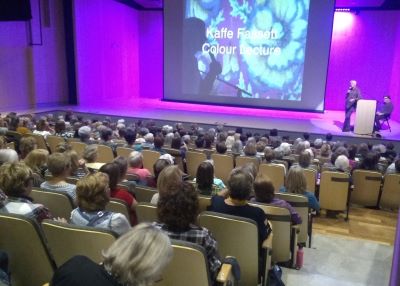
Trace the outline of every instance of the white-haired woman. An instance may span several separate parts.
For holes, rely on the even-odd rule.
[[[75,256],[62,265],[55,273],[50,284],[53,286],[62,286],[110,285],[116,286],[119,285],[142,286],[152,285],[160,279],[162,271],[172,258],[172,248],[168,236],[154,226],[147,224],[140,224],[122,236],[111,245],[103,254],[104,260],[100,265],[83,256]]]

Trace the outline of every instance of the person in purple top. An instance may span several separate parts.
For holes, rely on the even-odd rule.
[[[271,180],[267,177],[261,174],[259,174],[256,178],[253,184],[254,191],[255,193],[255,197],[251,199],[251,201],[263,203],[279,207],[287,208],[291,214],[292,224],[301,224],[302,220],[300,216],[296,211],[289,203],[284,200],[280,199],[274,197],[274,187]]]

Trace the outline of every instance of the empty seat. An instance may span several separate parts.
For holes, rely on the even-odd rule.
[[[74,204],[72,198],[68,195],[63,193],[57,192],[48,191],[36,188],[31,191],[30,196],[33,198],[34,202],[39,203],[43,205],[48,208],[53,217],[57,217],[64,218],[68,220],[71,216],[71,212],[74,208]]]
[[[285,175],[285,167],[281,165],[275,164],[261,164],[259,168],[259,172],[268,177],[272,182],[273,183],[275,192],[278,192],[280,188],[284,185]]]
[[[378,172],[374,171],[360,170],[354,170],[352,176],[353,180],[354,188],[351,194],[350,202],[359,205],[376,207],[378,206],[378,202],[381,185],[382,179],[382,174]]]
[[[149,203],[140,203],[136,206],[135,210],[136,209],[137,218],[139,223],[146,222],[154,222],[158,221],[157,208],[158,207],[154,205]]]
[[[197,170],[199,165],[206,160],[207,160],[206,154],[205,154],[201,152],[191,151],[187,151],[186,154],[186,163],[188,175],[192,178],[195,178],[196,176]]]
[[[233,156],[229,155],[219,154],[212,154],[211,157],[214,163],[214,176],[220,179],[226,184],[228,180],[230,173],[234,167],[234,160]]]
[[[143,168],[148,170],[150,171],[153,176],[154,174],[153,165],[159,158],[161,154],[159,152],[150,150],[142,150],[143,160]]]
[[[384,208],[390,208],[396,210],[399,208],[400,202],[400,174],[389,174],[384,177],[384,179],[383,190],[380,202],[380,206]]]

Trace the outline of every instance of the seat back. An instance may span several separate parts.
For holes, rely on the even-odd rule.
[[[380,202],[380,206],[386,208],[390,208],[396,210],[399,208],[400,202],[400,174],[389,174],[384,177],[384,179],[383,190]]]
[[[113,231],[91,227],[85,227],[62,223],[50,220],[44,220],[42,223],[42,228],[46,238],[48,245],[58,267],[71,258],[76,255],[83,255],[98,263],[102,262],[102,251],[107,249],[117,238],[117,236]]]
[[[52,278],[55,268],[55,264],[51,257],[46,245],[38,224],[34,221],[21,215],[5,214],[0,214],[0,227],[1,231],[0,240],[0,249],[8,253],[10,263],[9,268],[11,273],[12,285],[18,286],[33,285],[42,285],[47,282]]]
[[[298,243],[306,244],[308,237],[311,242],[312,226],[312,217],[310,214],[308,203],[308,199],[306,196],[298,194],[280,193],[276,193],[274,197],[287,201],[296,211],[300,216],[303,222],[299,226]]]
[[[108,146],[100,144],[96,146],[98,147],[98,153],[97,162],[105,163],[109,163],[113,161],[114,159],[114,154],[112,148],[109,146]]]
[[[37,148],[39,149],[43,149],[48,150],[48,149],[44,136],[43,136],[39,134],[29,133],[22,136],[27,137],[31,137],[35,138],[37,144]]]
[[[158,221],[157,208],[158,207],[154,205],[149,203],[138,203],[140,204],[136,205],[136,213],[138,221],[138,223],[147,222],[154,222]]]
[[[230,155],[218,154],[215,153],[211,155],[211,159],[213,160],[214,164],[214,173],[215,177],[219,178],[226,184],[228,180],[230,173],[234,167],[234,160],[233,156]]]
[[[378,206],[378,200],[381,186],[382,178],[382,174],[378,172],[374,171],[360,170],[354,170],[352,175],[354,187],[353,193],[352,191],[351,196],[351,203],[357,204],[365,206],[374,206],[372,207]]]
[[[207,209],[211,204],[211,196],[200,195],[198,196],[199,204],[199,213],[200,213],[207,210]]]
[[[198,220],[199,224],[211,231],[211,232],[218,243],[218,247],[221,257],[234,256],[238,260],[241,270],[241,276],[240,285],[258,285],[258,232],[257,225],[253,220],[245,218],[207,211],[200,213]]]
[[[55,192],[45,190],[36,188],[31,191],[30,195],[35,203],[39,203],[43,205],[48,208],[53,217],[57,217],[64,218],[68,220],[71,216],[71,212],[74,208],[74,204],[71,197],[65,193]]]
[[[129,208],[125,201],[116,198],[112,198],[106,206],[105,208],[108,212],[109,211],[116,213],[120,213],[123,214],[128,220],[130,217]]]
[[[137,185],[136,185],[134,191],[137,203],[138,202],[149,203],[154,195],[159,192],[157,190],[157,189],[145,186]]]
[[[235,166],[238,167],[246,165],[248,163],[252,163],[258,168],[260,164],[260,162],[258,158],[257,157],[241,156],[237,156],[235,159]]]
[[[67,139],[67,141],[73,150],[76,151],[79,157],[82,158],[83,156],[86,145],[85,143],[78,141],[69,141],[69,143]]]
[[[196,176],[197,171],[198,167],[203,161],[207,160],[206,154],[205,154],[201,152],[191,151],[187,151],[186,154],[186,163],[188,175],[192,178],[195,178]]]
[[[173,249],[173,255],[172,260],[165,269],[162,275],[163,279],[154,285],[159,286],[185,286],[189,285],[194,286],[205,286],[212,285],[209,274],[207,257],[204,249],[197,244],[176,240],[171,240]]]
[[[264,175],[265,175],[270,178],[274,186],[275,192],[278,192],[280,188],[284,185],[285,175],[285,167],[281,165],[273,164],[261,164],[259,168],[259,172]]]
[[[130,154],[134,151],[134,149],[125,147],[118,147],[117,146],[116,151],[117,156],[120,156],[125,158],[128,159]]]
[[[319,198],[320,206],[322,209],[338,211],[343,211],[347,210],[348,206],[349,179],[349,175],[346,173],[337,172],[333,171],[325,171],[321,173],[320,186]]]
[[[307,191],[314,193],[315,193],[316,184],[317,180],[317,173],[315,170],[311,169],[303,169],[303,172],[305,176],[307,185]]]
[[[295,241],[292,236],[293,235],[292,230],[291,216],[289,210],[285,208],[281,207],[277,207],[264,204],[251,204],[254,206],[260,207],[266,214],[269,222],[271,223],[273,231],[272,250],[272,262],[285,262],[290,261],[290,266],[293,266],[295,248],[297,245],[297,238]]]
[[[60,136],[50,135],[46,137],[46,141],[51,153],[55,153],[56,152],[56,148],[59,144],[64,143],[66,142],[64,138]]]
[[[166,147],[163,147],[164,151],[165,151],[169,154],[174,157],[175,166],[176,165],[177,165],[181,171],[185,172],[183,162],[181,155],[181,151],[180,150]]]
[[[160,153],[156,151],[150,150],[142,150],[143,160],[143,168],[147,169],[152,173],[150,174],[154,175],[153,164],[159,159],[160,155]]]

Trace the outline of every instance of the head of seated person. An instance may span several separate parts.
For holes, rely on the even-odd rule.
[[[311,163],[311,157],[310,153],[305,150],[304,151],[300,153],[298,161],[299,161],[299,165],[303,168],[309,168]]]
[[[100,172],[95,173],[87,175],[87,176],[79,180],[76,185],[77,201],[79,208],[85,211],[90,212],[94,212],[104,210],[106,206],[110,199],[109,178],[107,174]]]
[[[211,195],[212,194],[214,178],[214,167],[212,163],[208,161],[203,161],[205,162],[200,163],[197,169],[196,176],[196,182],[198,190],[201,194],[207,195]]]
[[[94,285],[130,285],[145,286],[152,285],[160,279],[163,271],[172,258],[173,251],[169,237],[164,232],[149,224],[141,223],[115,241],[107,250],[103,251],[104,260],[100,265],[83,256],[76,256],[72,258],[56,270],[51,282],[53,286],[82,285],[82,274]],[[80,280],[79,284],[76,280]]]
[[[157,179],[157,189],[159,193],[160,197],[167,196],[172,194],[177,190],[178,190],[183,182],[183,173],[179,168],[178,166],[174,165],[168,165],[161,171]]]
[[[35,138],[31,136],[29,136],[21,138],[19,145],[20,155],[21,153],[21,159],[23,159],[33,150],[37,148],[37,143]]]
[[[133,128],[130,128],[126,129],[125,135],[124,137],[128,145],[130,146],[134,145],[134,144],[136,140],[136,130],[132,129]]]
[[[109,128],[101,128],[100,131],[100,137],[102,141],[107,142],[111,140],[112,138],[112,130]]]
[[[380,154],[376,152],[372,151],[371,151],[367,153],[367,154],[363,159],[361,162],[360,167],[360,169],[369,170],[377,170],[378,168],[378,164],[380,156]]]
[[[18,162],[19,158],[17,153],[15,150],[11,149],[0,149],[0,166],[5,163],[9,163]]]
[[[111,163],[107,163],[102,166],[99,170],[99,172],[101,172],[107,174],[109,179],[109,186],[111,190],[115,190],[120,180],[120,170],[118,164],[117,164],[113,162]]]
[[[253,187],[254,185],[255,200],[258,202],[264,203],[268,204],[271,203],[274,198],[274,186],[272,182],[267,176],[260,174],[259,174],[254,181]]]
[[[85,148],[83,154],[83,159],[88,163],[93,163],[97,161],[98,155],[98,149],[97,145],[93,144],[85,146]]]
[[[51,173],[53,177],[52,180],[63,180],[68,177],[71,173],[71,158],[67,155],[64,153],[52,153],[48,158],[48,164],[47,162],[49,172]]]
[[[344,155],[339,155],[335,161],[335,167],[340,171],[344,172],[348,172],[349,170],[350,165],[349,164],[349,159]]]
[[[227,150],[227,147],[225,142],[223,141],[219,142],[216,145],[216,149],[217,153],[221,154],[225,154]]]
[[[119,168],[119,179],[118,183],[119,183],[125,180],[128,168],[128,162],[126,158],[121,156],[117,156],[113,161],[113,163],[117,164]]]
[[[248,200],[250,196],[253,189],[253,183],[254,179],[251,173],[245,169],[240,167],[232,170],[229,177],[227,184],[229,196],[232,200],[233,204],[242,202],[243,201]]]
[[[307,187],[306,178],[304,174],[303,170],[304,169],[299,166],[292,166],[289,170],[289,171],[286,177],[285,183],[285,187],[287,191],[287,192],[292,193],[299,194],[303,194],[307,191]]]
[[[248,141],[244,148],[244,155],[247,156],[255,156],[257,153],[256,144],[254,142],[250,141]]]
[[[32,185],[33,175],[32,171],[25,163],[21,162],[14,162],[12,163],[7,163],[3,164],[0,168],[0,188],[7,196],[14,197],[28,197],[32,189]]]

